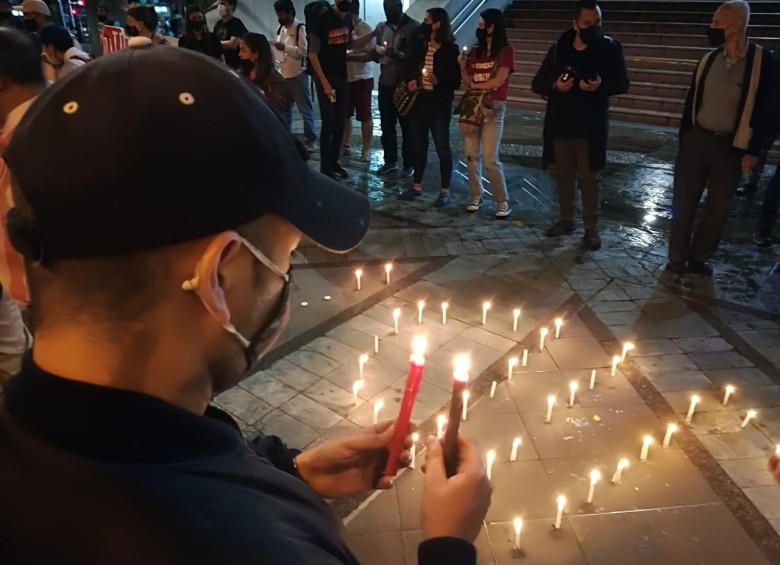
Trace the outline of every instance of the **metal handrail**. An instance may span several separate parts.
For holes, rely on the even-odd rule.
[[[485,4],[486,0],[470,0],[452,19],[453,30],[456,35],[460,30],[477,11]],[[464,17],[462,15],[468,11],[468,14]]]

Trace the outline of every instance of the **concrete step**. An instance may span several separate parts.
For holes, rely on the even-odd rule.
[[[622,43],[624,50],[626,56],[672,58],[698,60],[711,49],[702,47],[659,45],[653,45],[634,43],[634,36],[629,36],[625,39],[630,42]],[[518,40],[512,37],[512,45],[517,49],[528,51],[546,51],[552,44],[548,41],[522,38]]]
[[[626,61],[629,68],[646,69],[676,70],[681,71],[693,71],[697,63],[697,59],[681,59],[657,57],[636,56],[626,55]],[[516,46],[515,50],[516,60],[521,60],[534,61],[538,66],[547,52],[542,50],[518,49]]]
[[[611,8],[611,4],[605,6],[603,14],[605,25],[609,26],[614,22],[635,21],[669,22],[690,23],[708,26],[712,19],[712,13],[700,10],[692,11],[640,10],[618,10]],[[573,14],[572,9],[552,9],[546,8],[536,9],[523,6],[519,8],[510,8],[506,10],[506,18],[532,18],[558,20],[562,22],[571,21]],[[780,25],[780,13],[763,13],[751,12],[750,21],[752,25]]]
[[[647,96],[654,96],[675,99],[683,99],[689,87],[689,84],[669,84],[632,80],[630,90],[632,94]],[[519,71],[510,76],[510,88],[522,88],[530,91],[534,73]]]
[[[723,3],[719,1],[704,1],[694,0],[692,1],[674,1],[661,3],[657,1],[657,8],[672,12],[694,12],[698,11],[712,13]],[[567,10],[572,11],[572,3],[568,0],[516,0],[508,9],[516,9],[520,8],[528,10],[539,9]],[[647,0],[621,0],[616,1],[610,0],[606,9],[610,11],[621,10],[637,11],[642,10],[650,11]],[[758,13],[780,13],[780,2],[768,0],[752,0],[750,3],[751,11]]]
[[[642,21],[620,22],[611,21],[605,24],[605,31],[612,36],[618,37],[632,33],[653,33],[678,35],[683,34],[705,37],[706,26],[699,24],[668,22],[654,22]],[[508,24],[510,28],[510,33],[515,30],[534,29],[558,29],[561,33],[567,29],[569,20],[546,19],[523,16],[518,18],[508,18]],[[780,25],[751,25],[749,29],[749,35],[759,37],[780,37]]]
[[[665,69],[645,69],[629,67],[629,77],[633,83],[634,81],[659,84],[684,86],[686,89],[690,84],[692,75],[690,71],[669,70]],[[540,61],[516,61],[516,72],[529,75],[534,76],[540,66]]]

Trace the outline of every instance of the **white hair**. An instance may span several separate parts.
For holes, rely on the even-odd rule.
[[[750,19],[751,12],[749,3],[744,0],[729,0],[721,5],[719,8],[720,11],[726,11],[731,12],[738,18],[742,25],[741,24],[742,31],[746,34]]]

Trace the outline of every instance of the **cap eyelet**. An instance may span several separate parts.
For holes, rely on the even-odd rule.
[[[190,105],[194,104],[195,100],[193,95],[190,93],[186,92],[182,92],[179,96],[179,100],[182,104],[186,105]]]
[[[78,110],[79,106],[77,102],[76,101],[73,101],[69,102],[64,105],[63,110],[66,114],[71,114],[69,115],[75,114]]]

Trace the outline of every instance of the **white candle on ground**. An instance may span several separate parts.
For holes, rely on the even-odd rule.
[[[490,398],[494,398],[496,390],[497,384],[496,380],[495,382],[494,380],[491,385],[490,395],[489,396]]]
[[[597,469],[593,469],[590,474],[590,487],[587,499],[587,503],[590,504],[594,501],[593,500],[595,490],[595,486],[601,479],[601,472]]]
[[[557,513],[555,522],[554,526],[556,530],[561,528],[562,516],[565,508],[566,502],[566,497],[563,495],[559,495],[557,498]]]
[[[393,310],[394,330],[394,332],[397,336],[399,333],[399,324],[398,324],[401,313],[400,309],[398,308],[397,308]]]
[[[359,378],[362,380],[364,377],[364,368],[369,358],[370,357],[366,354],[362,354],[359,358]]]
[[[675,423],[670,423],[667,428],[667,431],[664,438],[662,445],[663,449],[669,447],[673,434],[677,431],[677,427]]]
[[[591,373],[591,377],[589,387],[590,390],[593,390],[595,386],[596,379],[597,373],[596,369],[593,369]]]
[[[364,385],[364,380],[360,379],[354,382],[353,387],[353,392],[354,402],[357,406],[358,402],[358,394]]]
[[[692,395],[691,400],[688,412],[685,421],[688,425],[692,423],[692,418],[694,414],[696,406],[700,401],[700,397],[697,395]]]
[[[548,333],[548,328],[545,327],[540,330],[540,343],[539,350],[541,353],[544,349],[544,345],[545,339]]]
[[[445,414],[440,414],[437,418],[437,438],[442,438],[444,434],[445,424],[446,426],[447,419]]]
[[[423,311],[425,306],[425,302],[423,300],[419,300],[417,304],[418,308],[418,324],[422,325]]]
[[[523,520],[520,518],[515,518],[513,521],[514,530],[515,534],[514,541],[514,547],[515,551],[519,551],[521,548],[521,534],[523,526]]]
[[[446,302],[442,302],[441,306],[442,312],[442,325],[446,325],[447,321],[447,317],[448,303]]]
[[[527,366],[528,356],[528,349],[524,349],[522,360],[522,365],[523,367]]]
[[[521,444],[522,439],[518,437],[514,439],[510,458],[510,462],[514,462],[517,460],[517,456],[518,450]]]
[[[487,321],[487,314],[488,310],[492,307],[490,302],[485,302],[483,303],[482,314],[482,325],[486,325]]]
[[[627,356],[628,352],[634,349],[635,348],[634,344],[630,342],[626,342],[623,346],[621,360],[621,362],[624,362]]]
[[[620,361],[620,357],[618,356],[614,356],[612,361],[611,374],[614,377],[616,374],[617,367]]]
[[[557,318],[555,321],[555,325],[556,329],[555,334],[555,339],[559,339],[560,335],[560,331],[563,324],[563,320],[561,318]]]
[[[735,387],[731,385],[727,385],[725,388],[725,393],[722,405],[727,406],[730,396],[734,393],[735,389]]]
[[[380,336],[376,335],[374,337],[374,349],[375,353],[379,354],[379,337]]]
[[[615,484],[621,484],[622,478],[622,471],[629,466],[628,460],[624,458],[619,461],[615,472],[612,477],[611,482]]]
[[[653,439],[650,435],[645,436],[643,441],[643,445],[640,456],[640,461],[646,462],[649,452],[650,445],[653,443]]]
[[[741,428],[745,428],[748,424],[750,420],[756,417],[757,413],[755,410],[748,410],[746,415],[741,425]]]
[[[392,263],[387,263],[385,266],[386,280],[386,284],[389,285],[391,281],[390,274],[393,268],[393,267]]]
[[[468,412],[468,405],[470,394],[468,390],[464,390],[462,398],[463,398],[462,413],[462,420],[465,421],[467,420]]]
[[[516,368],[519,363],[519,361],[517,357],[513,357],[508,360],[508,380],[511,381],[512,379],[513,374],[513,370]]]
[[[569,386],[570,390],[570,394],[569,405],[571,407],[573,407],[575,403],[575,395],[578,388],[578,383],[575,381],[571,381]]]
[[[487,452],[486,457],[487,463],[486,467],[487,473],[488,480],[492,480],[492,470],[493,466],[496,457],[496,453],[493,449]]]
[[[384,405],[384,403],[382,399],[380,399],[375,402],[373,411],[374,417],[374,422],[375,426],[378,423],[379,419],[379,415]]]
[[[780,444],[778,444],[777,446],[776,444],[775,455],[779,457],[780,457]]]
[[[412,434],[412,438],[413,444],[410,451],[410,468],[415,468],[416,464],[416,445],[419,441],[419,434],[415,432]]]
[[[552,414],[552,410],[556,402],[556,397],[553,395],[549,395],[547,401],[548,407],[546,415],[545,422],[549,424],[551,421]]]
[[[517,308],[518,309],[514,309],[513,314],[514,319],[513,324],[513,332],[517,333],[518,329],[518,323],[521,313],[521,309]]]
[[[361,285],[362,269],[358,269],[355,271],[355,275],[357,283],[357,290],[360,291],[362,290]]]

